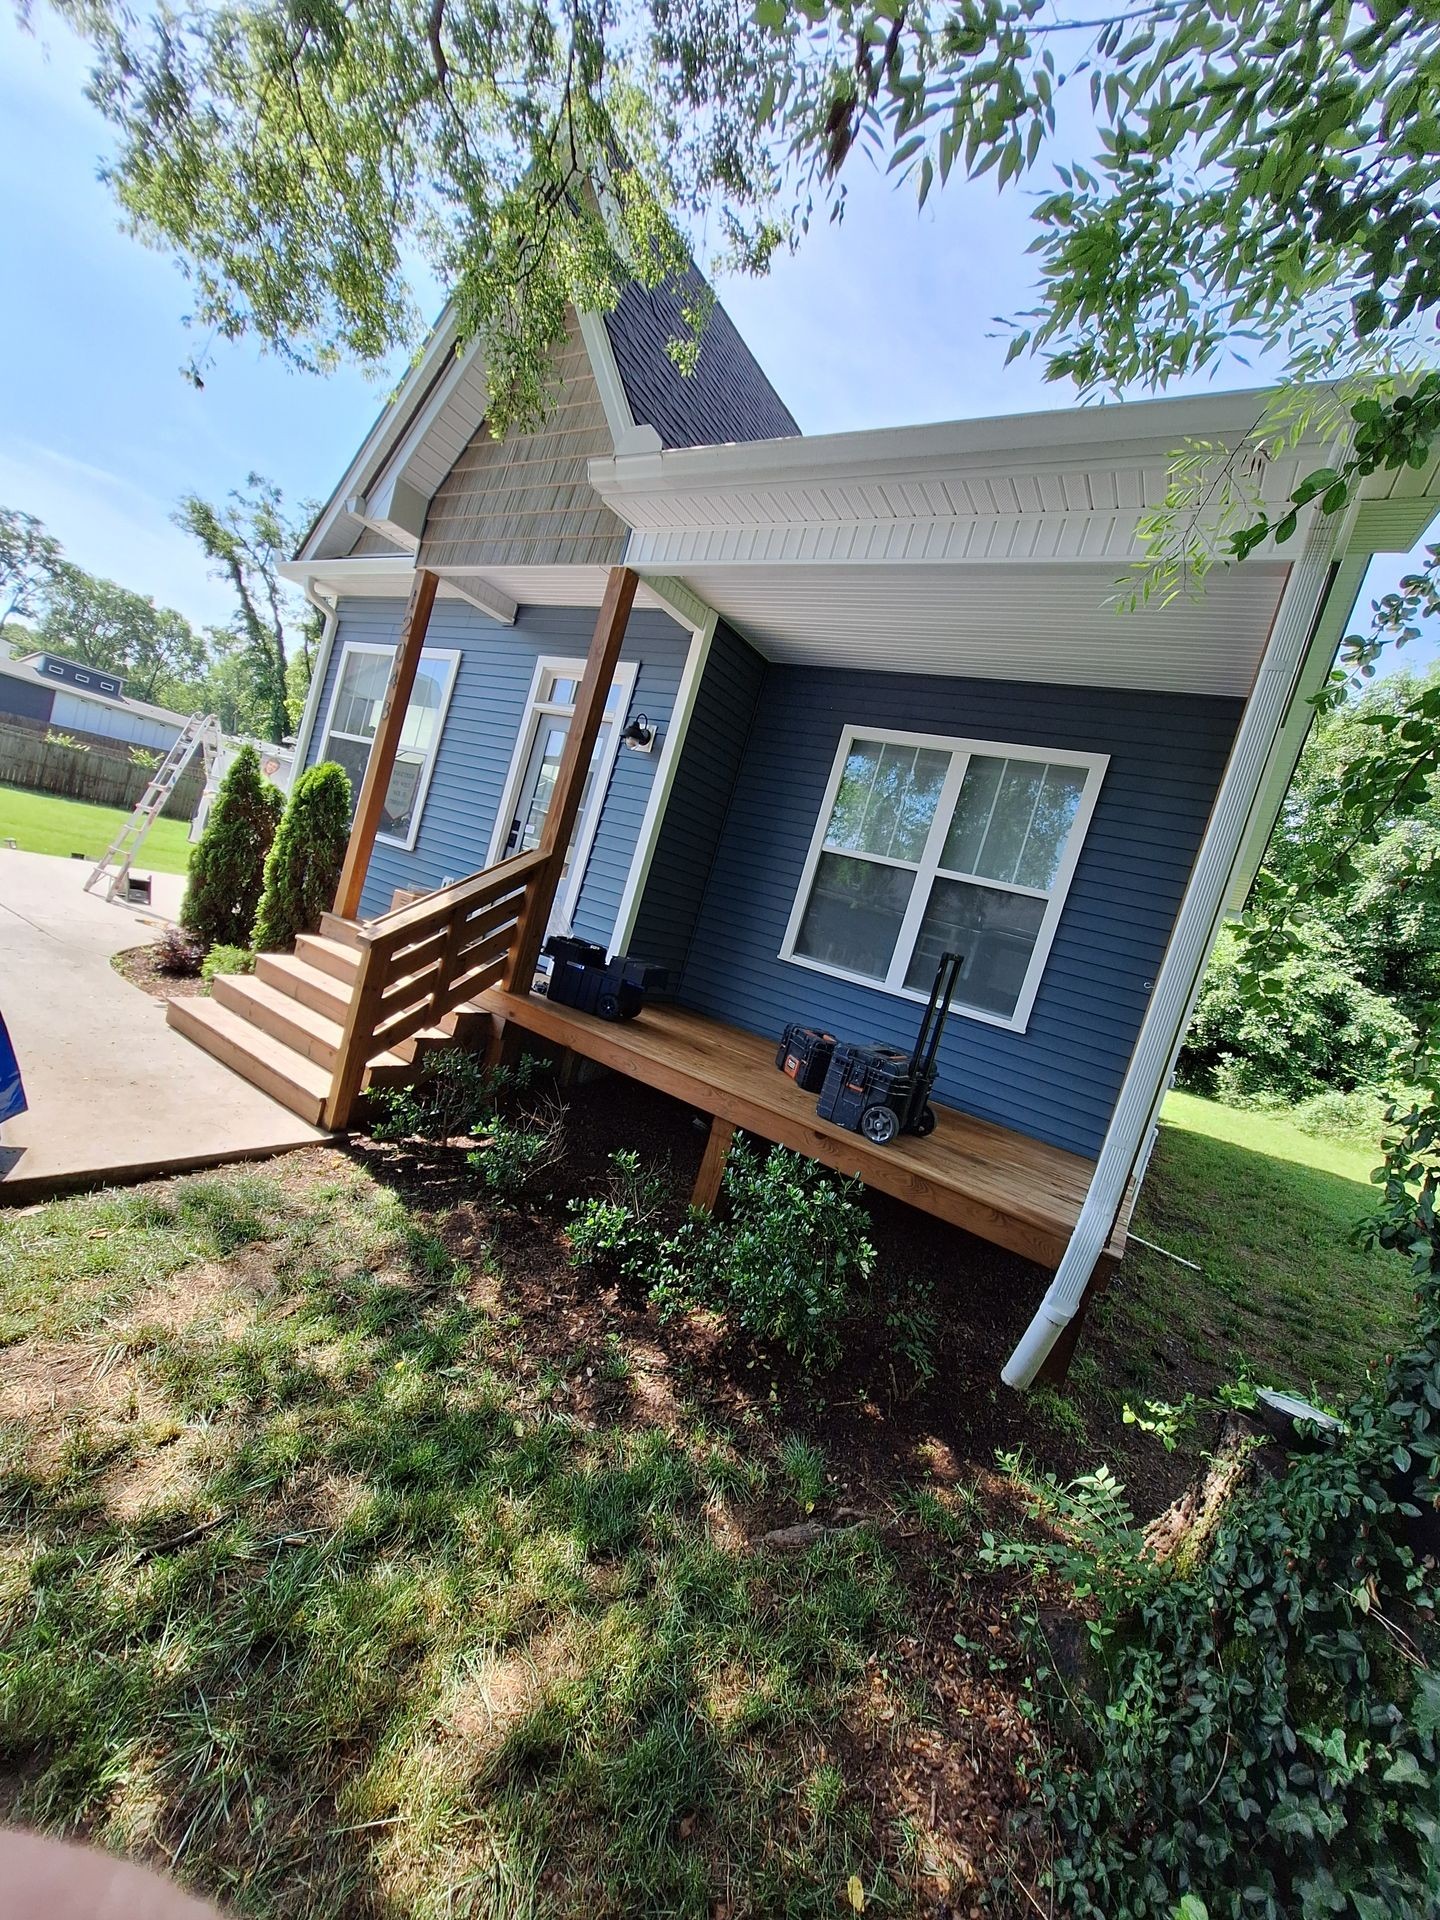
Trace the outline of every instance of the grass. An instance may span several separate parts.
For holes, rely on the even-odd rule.
[[[92,861],[99,859],[129,817],[127,810],[90,804],[0,784],[0,840],[13,838],[22,851],[67,857],[77,853]],[[188,839],[188,823],[163,818],[153,824],[145,838],[137,865],[142,870],[183,875],[187,871],[191,845]]]
[[[874,1817],[863,1747],[932,1725],[919,1687],[900,1681],[916,1599],[881,1528],[860,1525],[790,1557],[742,1550],[716,1516],[747,1500],[789,1520],[824,1489],[824,1460],[797,1438],[775,1453],[692,1415],[676,1430],[637,1422],[587,1425],[552,1399],[554,1380],[530,1366],[483,1265],[456,1261],[430,1224],[337,1155],[319,1156],[327,1176],[242,1172],[51,1205],[0,1227],[0,1416],[0,1818],[84,1836],[161,1863],[242,1913],[269,1916],[438,1915],[831,1914],[853,1873],[874,1912],[909,1910],[935,1856]],[[938,1563],[968,1529],[936,1502]],[[930,1620],[954,1576],[939,1564]]]
[[[1406,1262],[1396,1254],[1363,1251],[1353,1243],[1353,1228],[1377,1203],[1369,1175],[1380,1159],[1378,1147],[1313,1137],[1269,1113],[1253,1113],[1174,1091],[1167,1098],[1152,1170],[1134,1220],[1134,1231],[1200,1266],[1199,1274],[1131,1242],[1109,1311],[1114,1337],[1146,1369],[1146,1356],[1179,1340],[1219,1374],[1310,1387],[1329,1402],[1343,1401],[1361,1386],[1364,1373],[1400,1336],[1413,1306]]]

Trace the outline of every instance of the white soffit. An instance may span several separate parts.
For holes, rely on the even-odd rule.
[[[1022,571],[1013,565],[845,567],[687,567],[679,574],[687,589],[723,616],[768,659],[793,664],[1235,696],[1248,695],[1289,568],[1279,563],[1253,562],[1240,570],[1210,574],[1203,599],[1119,611],[1114,567],[1060,564]]]

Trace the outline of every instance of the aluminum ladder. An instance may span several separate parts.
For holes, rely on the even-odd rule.
[[[203,752],[207,777],[222,739],[218,718],[214,714],[196,714],[191,717],[156,770],[141,797],[116,836],[85,882],[85,891],[90,891],[106,877],[105,899],[110,902],[126,885],[135,859],[149,829],[160,814],[197,751]]]

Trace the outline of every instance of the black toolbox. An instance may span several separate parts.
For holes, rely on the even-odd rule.
[[[822,1088],[836,1043],[836,1037],[824,1031],[798,1023],[791,1023],[786,1026],[776,1057],[776,1067],[794,1080],[803,1091],[817,1092]]]
[[[603,947],[569,936],[552,936],[541,950],[552,961],[546,996],[556,1004],[568,1005],[608,1020],[631,1020],[641,1011],[647,991],[662,991],[668,980],[667,969],[622,954],[608,961]]]
[[[962,955],[946,951],[941,957],[914,1047],[909,1054],[889,1045],[839,1045],[834,1050],[817,1105],[817,1116],[862,1134],[875,1145],[887,1145],[903,1132],[923,1138],[933,1132],[938,1119],[928,1099],[935,1080],[938,1048],[963,963]]]

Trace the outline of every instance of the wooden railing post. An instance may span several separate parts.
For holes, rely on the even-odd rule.
[[[505,989],[528,992],[580,807],[586,775],[590,765],[639,580],[632,568],[611,568],[574,707],[539,850],[546,857],[543,865],[531,878],[513,942],[504,981]]]
[[[362,783],[334,905],[334,913],[350,920],[357,916],[370,860],[437,589],[439,576],[427,570],[417,570],[404,616],[381,711]]]
[[[324,1114],[324,1125],[331,1130],[343,1130],[349,1126],[364,1083],[386,980],[386,970],[369,944],[362,941],[352,994],[333,1069],[331,1087]]]

